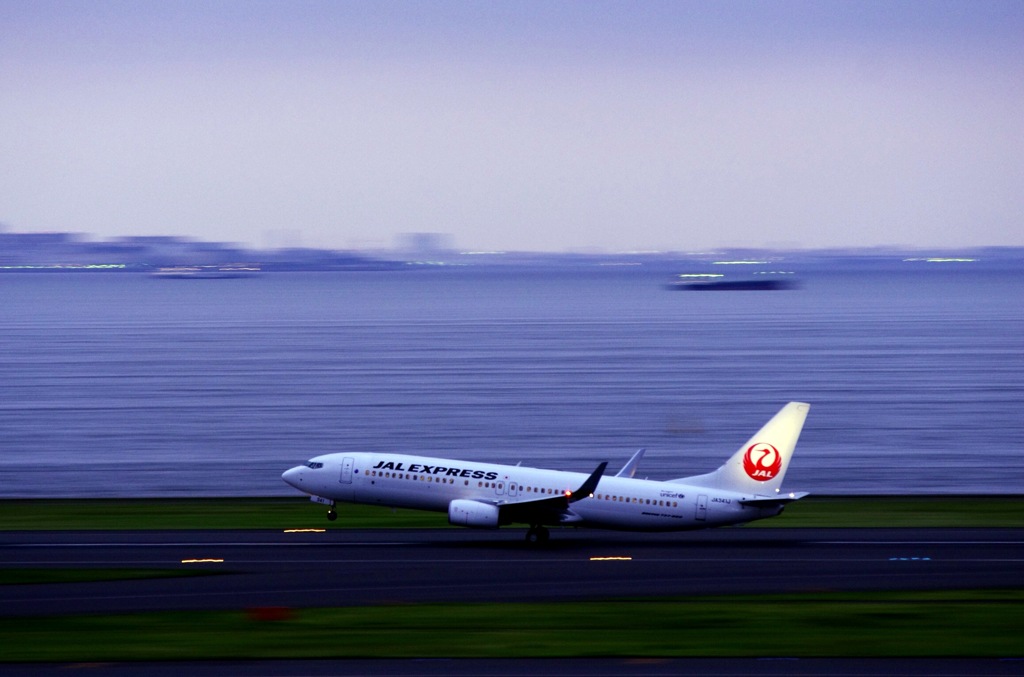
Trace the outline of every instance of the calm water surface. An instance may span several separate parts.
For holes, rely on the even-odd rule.
[[[664,273],[632,268],[531,272],[496,269],[446,269],[382,273],[269,274],[253,279],[172,281],[127,274],[9,274],[0,276],[0,469],[2,497],[294,495],[280,479],[281,471],[316,454],[335,451],[397,451],[587,471],[604,459],[620,466],[639,446],[648,449],[638,475],[664,480],[714,469],[787,400],[807,400],[813,406],[785,486],[817,493],[1019,493],[1024,470],[1024,275],[1018,270],[892,264],[889,268],[838,273],[808,272],[794,291],[696,293],[663,291]]]

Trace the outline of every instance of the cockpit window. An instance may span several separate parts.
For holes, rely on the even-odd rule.
[[[312,469],[318,469],[322,468],[324,464],[321,462],[314,462],[310,461],[305,464],[307,468],[308,467]]]

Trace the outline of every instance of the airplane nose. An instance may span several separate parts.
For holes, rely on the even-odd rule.
[[[285,471],[282,475],[282,480],[294,487],[300,488],[303,466],[297,466]]]

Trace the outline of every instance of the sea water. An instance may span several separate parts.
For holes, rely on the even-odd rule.
[[[129,273],[6,274],[0,277],[0,497],[292,495],[280,472],[317,454],[348,451],[401,452],[589,472],[605,459],[614,472],[637,448],[647,448],[637,476],[666,480],[714,470],[788,400],[813,404],[784,487],[821,494],[1019,493],[1024,473],[1024,277],[1020,269],[972,264],[893,264],[830,272],[827,267],[798,275],[799,287],[788,291],[666,292],[666,272],[641,266],[538,269],[457,267],[389,272],[275,273],[241,280],[160,280]]]

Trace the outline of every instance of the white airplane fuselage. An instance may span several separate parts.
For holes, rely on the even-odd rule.
[[[714,473],[665,481],[640,480],[627,476],[603,476],[604,462],[592,474],[390,453],[344,452],[321,455],[285,472],[282,477],[288,484],[311,496],[312,500],[330,505],[333,520],[335,502],[357,503],[449,513],[450,523],[469,527],[492,528],[514,523],[528,524],[544,537],[543,525],[568,525],[640,531],[676,531],[742,523],[778,515],[786,504],[807,494],[782,494],[779,488],[810,405],[790,402]],[[638,453],[622,472],[632,474],[642,452]]]
[[[466,500],[497,506],[570,494],[588,478],[582,473],[397,454],[336,453],[314,457],[309,463],[320,467],[299,466],[287,472],[284,480],[306,493],[333,501],[442,512],[448,512],[451,501]],[[572,514],[558,523],[613,529],[661,531],[682,530],[741,523],[781,513],[781,505],[766,508],[740,503],[756,496],[677,483],[605,476],[601,478],[595,492],[571,505]]]

